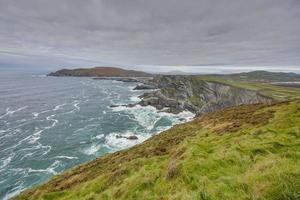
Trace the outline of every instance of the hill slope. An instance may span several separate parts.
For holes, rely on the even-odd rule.
[[[273,72],[265,71],[259,70],[261,71],[254,71],[238,73],[230,74],[219,74],[197,75],[200,77],[210,77],[221,78],[227,80],[241,81],[254,82],[266,83],[271,82],[292,82],[296,81],[299,82],[300,80],[300,74],[295,73],[277,72]]]
[[[300,193],[300,100],[275,104],[265,104],[245,105],[231,108],[208,114],[185,124],[175,126],[169,130],[155,136],[140,144],[129,149],[102,156],[97,159],[67,171],[55,177],[47,183],[25,191],[13,199],[65,199],[103,200],[108,199],[136,200],[140,199],[163,200],[174,199],[183,200],[200,199],[204,200],[213,199],[237,199],[241,200],[245,199],[279,199],[299,199]]]
[[[227,75],[229,77],[236,80],[242,80],[260,82],[276,82],[295,81],[300,81],[300,74],[292,73],[277,72],[259,71],[252,71],[250,72],[239,73],[235,74]]]
[[[55,72],[49,74],[49,76],[78,76],[97,77],[146,77],[151,75],[149,74],[144,72],[131,70],[127,70],[119,68],[111,67],[97,67],[93,68],[87,68],[69,69],[65,69],[59,70]]]

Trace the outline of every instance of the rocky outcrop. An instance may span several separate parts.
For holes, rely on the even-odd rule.
[[[160,89],[158,91],[154,91],[143,94],[140,98],[142,99],[139,104],[143,106],[153,106],[159,110],[166,112],[177,113],[187,110],[199,115],[218,110],[224,108],[244,104],[266,103],[273,102],[272,98],[264,96],[255,91],[232,86],[221,83],[205,81],[199,79],[195,76],[158,76],[146,83]]]
[[[127,136],[117,135],[116,137],[117,139],[124,138],[130,140],[136,140],[139,138],[137,136],[133,135]]]
[[[137,85],[134,89],[135,90],[151,90],[156,89],[158,88],[154,85],[144,84],[139,84],[141,85]]]

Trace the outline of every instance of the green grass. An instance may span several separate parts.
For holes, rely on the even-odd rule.
[[[202,75],[204,76],[195,76],[194,79],[199,80],[204,80],[214,82],[223,83],[237,87],[243,88],[256,91],[263,95],[268,96],[280,101],[287,100],[297,99],[300,98],[300,88],[292,87],[288,87],[273,85],[270,83],[249,82],[245,81],[238,81],[230,79],[228,79],[216,76]]]
[[[300,200],[300,100],[269,105],[247,105],[230,108],[209,114],[184,124],[175,126],[169,130],[153,137],[141,144],[125,150],[102,156],[95,160],[69,170],[55,177],[47,183],[25,191],[13,199],[31,200],[36,199],[50,200],[54,199],[69,200],[77,199],[88,200],[110,200],[114,199],[129,200],[227,200],[237,199],[242,200]]]

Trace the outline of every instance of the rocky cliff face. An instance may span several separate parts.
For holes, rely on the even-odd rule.
[[[150,105],[155,107],[160,110],[173,113],[178,113],[184,110],[188,110],[199,115],[218,110],[224,108],[244,104],[265,103],[269,103],[273,101],[273,99],[260,94],[255,91],[249,90],[215,82],[210,82],[201,80],[194,76],[157,76],[148,83],[158,88],[158,90],[149,92],[141,96],[142,99],[139,105],[145,106]]]

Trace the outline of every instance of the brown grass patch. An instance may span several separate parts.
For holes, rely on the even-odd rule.
[[[270,108],[269,110],[270,104],[253,104],[251,105],[243,105],[235,107],[229,108],[224,109],[220,111],[210,113],[204,116],[199,118],[199,123],[203,123],[204,127],[209,127],[215,132],[220,134],[226,132],[235,132],[240,130],[243,126],[247,124],[257,126],[266,124],[273,116],[274,111]],[[277,104],[272,104],[275,105]],[[264,109],[267,108],[269,109]]]

